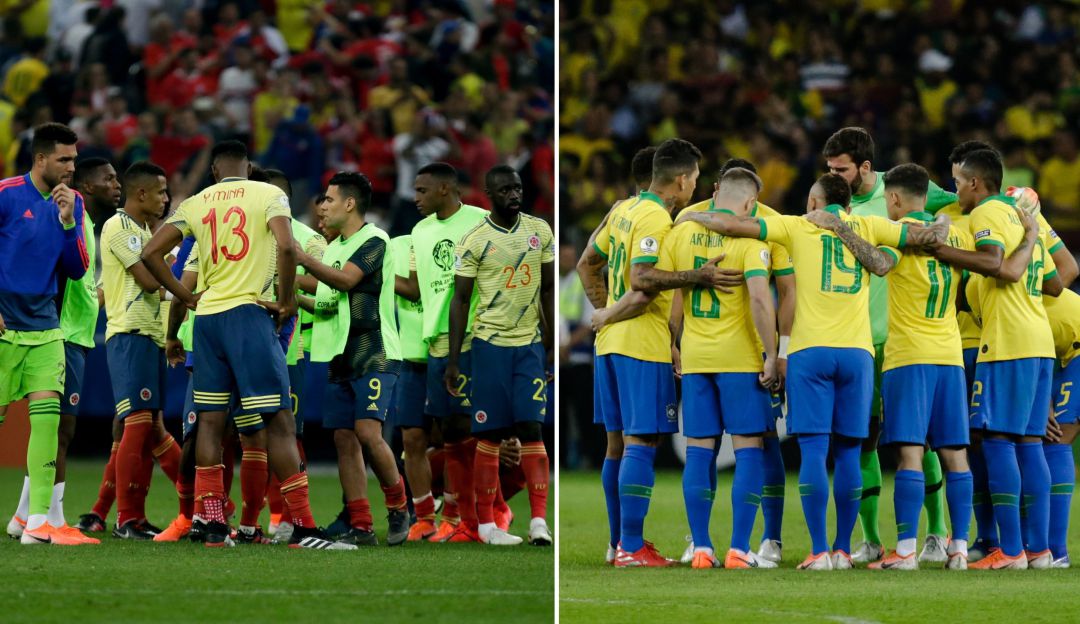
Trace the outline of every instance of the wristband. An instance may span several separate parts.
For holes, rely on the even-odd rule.
[[[788,355],[788,349],[790,340],[790,336],[780,336],[779,340],[778,353],[778,359],[787,359]]]

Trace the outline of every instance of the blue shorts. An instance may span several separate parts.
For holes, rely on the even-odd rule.
[[[969,445],[969,436],[963,380],[964,372],[960,366],[928,365],[908,365],[889,370],[883,374],[882,389],[884,419],[881,444],[894,444],[929,445],[934,449],[949,447],[961,447]]]
[[[627,435],[673,434],[678,428],[673,370],[670,363],[644,361],[617,354],[605,354],[596,357],[594,367],[594,423],[603,424],[608,432],[622,431]]]
[[[966,401],[971,399],[973,386],[975,378],[975,372],[977,363],[978,347],[968,348],[963,350],[964,369],[966,388]]]
[[[775,428],[775,417],[772,405],[772,395],[758,383],[758,373],[697,373],[685,374],[682,380],[683,412],[682,433],[689,438],[703,438],[718,437],[725,432],[736,435],[755,435],[764,433],[771,422]]]
[[[300,407],[301,403],[300,398],[303,392],[306,379],[307,359],[300,359],[296,364],[287,366],[290,388],[290,394],[291,406],[295,421],[296,436],[298,439],[303,437],[303,427],[304,419],[300,412]]]
[[[1054,360],[1049,358],[1025,358],[1021,359],[978,363],[970,405],[969,428],[1014,435],[1041,436],[1045,434],[1051,400],[1051,394]]]
[[[425,401],[427,389],[427,365],[423,363],[404,361],[397,381],[394,388],[393,411],[393,418],[389,419],[395,427],[406,428],[418,428],[429,429],[431,424],[431,417],[425,414]]]
[[[472,414],[469,398],[471,389],[471,368],[472,358],[471,351],[460,353],[459,360],[459,377],[458,396],[449,395],[443,382],[443,377],[448,361],[448,357],[429,357],[426,375],[426,398],[424,408],[424,413],[437,418],[441,418],[457,414]]]
[[[788,414],[788,432],[794,434],[825,434],[834,433],[853,438],[866,438],[869,433],[869,422],[865,415],[870,413],[874,386],[874,358],[868,351],[856,348],[813,347],[792,353],[789,357],[787,382]]]
[[[83,346],[71,343],[65,342],[64,347],[66,374],[65,372],[64,393],[61,406],[61,413],[74,416],[78,416],[87,354],[89,350]]]
[[[1080,421],[1080,400],[1076,403],[1071,403],[1071,393],[1080,391],[1080,358],[1076,358],[1063,368],[1056,364],[1053,380],[1053,386],[1054,414],[1059,424],[1074,424]]]
[[[148,336],[126,333],[120,333],[112,336],[106,343],[106,353],[117,417],[123,419],[133,411],[155,411],[161,408],[165,403],[163,395],[165,386],[166,366],[164,351]]]
[[[547,400],[544,349],[540,343],[516,347],[500,347],[475,337],[472,342],[473,361],[470,399],[472,406],[472,432],[482,432],[508,428],[519,422],[544,422]]]
[[[277,334],[279,344],[283,352],[287,353],[294,337],[297,321],[297,316],[295,315],[287,320],[283,325],[281,330]]]
[[[253,304],[246,304],[218,313],[195,316],[193,347],[195,353],[193,390],[196,411],[228,411],[233,392],[238,394],[243,412],[249,414],[271,413],[291,407],[288,372],[284,353],[275,333],[273,320],[264,308]]]
[[[359,378],[340,383],[328,382],[324,393],[323,412],[323,426],[327,429],[354,429],[356,420],[371,419],[385,422],[388,409],[392,401],[397,375],[393,373],[382,373],[374,372]]]

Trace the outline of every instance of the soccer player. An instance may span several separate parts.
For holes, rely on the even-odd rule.
[[[1051,567],[1053,558],[1048,543],[1051,486],[1049,468],[1041,445],[1050,409],[1054,342],[1042,301],[1042,292],[1056,296],[1062,289],[1052,257],[1047,251],[1048,242],[1037,221],[1014,207],[1013,199],[999,194],[1002,171],[1001,157],[993,150],[979,149],[966,154],[953,168],[962,210],[970,215],[969,226],[975,240],[976,252],[966,252],[942,246],[935,251],[937,259],[981,275],[967,286],[974,316],[981,320],[982,332],[971,401],[970,427],[981,439],[1001,547],[970,567],[977,569],[1015,569]],[[1021,530],[1019,501],[1021,492],[1028,502],[1026,537]]]
[[[67,525],[63,510],[67,448],[73,438],[79,408],[86,354],[93,346],[99,307],[98,291],[93,271],[89,269],[80,280],[66,280],[60,296],[60,328],[64,332],[65,368],[65,386],[61,409],[56,466],[56,479],[48,515],[48,523],[54,530],[53,535],[54,543],[69,539],[95,545],[98,540],[84,536],[78,529]],[[74,174],[74,189],[84,197],[85,210],[82,228],[90,267],[94,266],[96,253],[94,221],[103,221],[105,216],[116,210],[120,197],[120,185],[115,170],[107,160],[100,158],[89,158],[79,162]],[[29,505],[29,479],[25,477],[17,511],[9,524],[8,533],[15,538],[21,537]]]
[[[871,274],[869,284],[872,339],[874,347],[874,390],[870,413],[870,434],[863,443],[860,462],[863,484],[863,491],[859,514],[864,540],[852,555],[855,562],[866,562],[879,560],[884,552],[879,532],[878,507],[882,478],[877,448],[881,419],[881,370],[884,346],[888,337],[888,285],[886,279]],[[823,149],[823,156],[829,171],[844,178],[851,188],[851,215],[886,217],[887,211],[883,186],[883,173],[873,169],[875,146],[869,132],[859,127],[846,127],[835,132],[827,141]],[[923,459],[926,478],[925,501],[928,518],[928,536],[919,561],[943,563],[946,559],[945,547],[946,533],[944,502],[941,489],[943,483],[940,462],[936,454],[928,451]],[[932,181],[927,194],[926,212],[932,215],[957,201],[955,195],[943,190]]]
[[[456,170],[448,164],[436,162],[420,168],[414,182],[416,205],[423,218],[412,230],[413,253],[410,262],[409,280],[400,280],[396,291],[412,301],[420,301],[423,306],[423,337],[428,345],[427,392],[423,414],[412,412],[400,415],[407,466],[417,466],[426,455],[430,440],[431,418],[438,420],[446,453],[446,488],[441,522],[436,532],[428,537],[429,541],[478,542],[473,473],[476,440],[470,436],[471,404],[468,399],[471,376],[471,348],[472,310],[468,315],[463,350],[459,362],[458,395],[451,395],[444,386],[443,379],[449,353],[449,308],[454,289],[454,252],[461,237],[485,219],[487,211],[461,202]],[[412,470],[409,475],[417,518],[434,520],[434,499],[431,495],[430,467]],[[431,531],[428,526],[416,523],[422,527],[413,532],[412,539],[418,540]]]
[[[82,229],[85,210],[82,197],[69,187],[75,167],[77,135],[64,125],[51,123],[36,127],[31,145],[33,164],[28,174],[0,181],[0,370],[5,371],[0,381],[0,423],[9,404],[28,397],[31,432],[27,452],[27,473],[29,481],[29,501],[27,519],[19,541],[27,545],[53,543],[53,532],[47,517],[55,481],[61,394],[65,384],[64,336],[54,301],[60,279],[80,280],[89,268],[89,254]],[[67,542],[61,537],[56,544]]]
[[[472,433],[479,439],[474,464],[479,539],[491,545],[518,545],[523,540],[496,526],[493,506],[499,486],[499,456],[501,441],[516,437],[521,443],[521,462],[528,486],[531,511],[529,542],[534,545],[551,545],[552,539],[546,520],[549,478],[549,461],[543,440],[541,427],[546,411],[544,352],[553,353],[554,285],[554,238],[549,225],[540,218],[521,214],[522,184],[517,171],[504,164],[487,171],[484,190],[494,206],[490,215],[461,238],[456,251],[455,291],[450,307],[450,349],[443,382],[451,394],[458,392],[459,365],[474,288],[480,300],[475,309],[472,343],[473,358],[471,399],[473,414]]]
[[[251,424],[250,430],[268,426],[268,458],[280,481],[295,524],[289,546],[319,549],[355,549],[350,545],[324,540],[311,515],[306,472],[299,469],[300,462],[295,443],[294,420],[290,408],[286,360],[274,334],[274,316],[280,326],[295,314],[295,252],[289,223],[291,216],[287,197],[275,186],[246,180],[250,169],[246,146],[237,141],[224,141],[212,149],[212,172],[217,183],[183,202],[143,249],[143,260],[157,280],[191,309],[200,306],[194,324],[195,367],[193,385],[199,428],[196,440],[195,495],[206,515],[205,545],[211,547],[232,546],[224,515],[225,494],[221,448],[230,398],[235,390],[245,411],[261,414],[263,422]],[[162,256],[188,234],[194,235],[201,251],[199,258],[200,278],[207,287],[198,298],[174,278]],[[278,264],[278,302],[257,304],[269,262],[270,247],[276,244]]]
[[[763,521],[763,532],[757,555],[772,562],[779,562],[782,557],[782,539],[781,535],[786,479],[786,473],[775,423],[775,419],[781,417],[782,396],[778,392],[773,394],[772,401],[774,418],[769,424],[763,438],[764,457],[763,461],[764,481],[761,502]],[[795,277],[789,253],[785,247],[776,243],[767,243],[771,264],[770,271],[776,287],[777,297],[776,314],[779,334],[778,369],[781,390],[786,371],[787,351],[794,317],[795,301]],[[751,162],[741,159],[729,159],[721,167],[717,182],[732,168],[742,168],[756,174],[756,169]],[[750,212],[750,216],[780,216],[777,211],[757,200]],[[688,206],[685,211],[703,211],[712,209],[714,202],[710,199]],[[680,562],[688,564],[692,562],[695,549],[692,536]],[[680,317],[677,327],[681,322],[681,306],[677,300],[673,308],[673,317]],[[712,489],[716,489],[715,472],[712,476]]]
[[[918,569],[918,562],[915,555],[920,512],[925,494],[924,470],[924,443],[940,454],[946,466],[947,496],[952,527],[946,569],[966,569],[968,530],[971,512],[972,481],[965,450],[969,440],[965,409],[964,374],[959,327],[955,319],[956,287],[960,282],[960,271],[928,256],[883,246],[882,250],[893,258],[894,265],[888,274],[889,332],[882,368],[883,444],[896,446],[900,461],[895,478],[894,501],[899,542],[895,550],[869,567],[877,569]],[[929,223],[934,219],[924,210],[929,184],[928,172],[916,164],[899,165],[882,176],[889,218],[905,224]],[[970,250],[975,246],[967,231],[951,225],[947,240],[948,245]]]
[[[1075,483],[1075,471],[1072,444],[1080,431],[1080,421],[1076,403],[1072,403],[1071,396],[1080,381],[1080,361],[1076,357],[1080,350],[1080,296],[1070,290],[1063,290],[1058,297],[1044,297],[1043,301],[1054,339],[1057,359],[1053,383],[1053,402],[1047,434],[1043,449],[1049,469],[1051,482],[1049,529],[1049,546],[1052,552],[1054,568],[1069,568],[1071,564],[1067,548],[1067,541],[1072,494]]]
[[[811,187],[806,217],[786,216],[759,218],[711,213],[689,213],[684,219],[699,222],[722,234],[779,242],[789,249],[796,272],[821,277],[797,291],[796,314],[792,332],[787,379],[789,431],[797,436],[802,454],[800,489],[804,514],[812,541],[812,551],[798,569],[823,570],[851,568],[850,539],[862,494],[858,457],[862,439],[868,435],[868,420],[862,416],[869,411],[873,384],[873,356],[869,316],[869,292],[864,286],[868,272],[883,275],[891,268],[891,260],[872,245],[902,246],[927,244],[943,236],[943,226],[926,227],[894,223],[882,218],[853,216],[847,213],[851,187],[837,174],[825,174]],[[826,465],[831,433],[835,467],[834,496],[837,509],[837,529],[831,555],[825,529],[828,489]]]
[[[389,235],[363,217],[371,207],[371,184],[363,174],[340,172],[330,179],[320,210],[325,223],[341,233],[327,248],[321,261],[301,251],[297,253],[298,262],[319,282],[316,293],[312,353],[313,362],[329,362],[329,380],[324,397],[324,428],[333,429],[340,477],[352,528],[340,541],[358,545],[377,545],[366,489],[366,473],[361,447],[366,449],[385,496],[389,524],[387,542],[391,547],[405,542],[409,531],[404,484],[392,452],[381,434],[401,361],[394,307],[395,277],[392,260],[388,255]]]
[[[102,230],[102,283],[107,317],[106,348],[116,412],[123,424],[123,432],[117,455],[117,498],[118,518],[114,536],[124,539],[150,540],[157,533],[146,528],[143,507],[149,484],[142,481],[146,474],[142,467],[155,446],[152,432],[157,411],[164,405],[165,368],[164,337],[159,296],[160,285],[149,272],[141,259],[141,251],[151,236],[149,220],[160,213],[167,199],[165,171],[150,162],[143,161],[134,164],[125,172],[124,180],[127,190],[125,206],[105,223]]]
[[[742,270],[747,285],[727,295],[702,286],[682,289],[683,315],[681,343],[683,396],[683,432],[687,439],[687,460],[683,475],[683,493],[695,549],[691,565],[695,568],[775,568],[777,564],[750,551],[750,537],[764,485],[763,435],[773,417],[771,391],[778,387],[776,318],[768,277],[772,263],[768,245],[755,240],[725,237],[708,231],[699,224],[685,222],[673,228],[664,245],[667,262],[675,271],[695,269],[708,259],[723,254],[720,266]],[[709,521],[715,490],[716,457],[724,431],[731,435],[736,461],[732,494],[733,526],[730,547],[723,562],[715,556],[709,534]],[[708,212],[725,212],[743,216],[754,213],[760,181],[754,173],[742,168],[731,168],[721,177]]]

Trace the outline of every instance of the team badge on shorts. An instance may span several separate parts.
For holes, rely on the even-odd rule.
[[[189,411],[187,415],[187,420],[188,424],[194,425],[196,421],[197,417],[195,411]]]
[[[70,396],[69,401],[70,405],[74,406],[78,405],[79,401],[80,401],[80,397],[79,393],[74,393]]]
[[[677,414],[676,405],[672,404],[666,405],[666,417],[669,422],[677,422]]]
[[[140,396],[141,400],[145,401],[149,401],[152,397],[151,391],[147,388],[143,388],[140,392]]]
[[[534,234],[528,238],[528,246],[530,250],[539,250],[541,245],[540,240],[538,236]]]
[[[485,410],[478,410],[475,415],[475,419],[478,424],[482,424],[486,423],[488,417]]]

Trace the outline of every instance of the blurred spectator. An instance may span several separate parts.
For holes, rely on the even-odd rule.
[[[113,152],[107,141],[107,134],[105,120],[102,115],[95,115],[88,120],[85,134],[78,145],[78,161],[90,158],[103,158],[111,160],[113,156]]]
[[[299,76],[294,70],[284,70],[277,75],[270,88],[260,93],[255,97],[252,109],[253,142],[256,153],[266,152],[272,138],[274,128],[279,121],[291,117],[295,108],[299,105],[299,99],[294,95]]]
[[[408,62],[403,58],[395,58],[390,63],[388,83],[371,90],[368,96],[368,105],[373,108],[382,108],[390,111],[395,135],[408,132],[411,128],[417,111],[431,101],[427,92],[421,87],[409,81],[408,74]]]
[[[393,148],[397,165],[396,203],[391,235],[400,235],[408,232],[420,218],[415,208],[413,184],[418,170],[427,163],[446,160],[452,157],[452,145],[448,138],[445,119],[433,111],[425,110],[414,117],[412,132],[397,134],[393,140]]]
[[[1080,157],[1075,133],[1070,130],[1061,130],[1055,136],[1053,142],[1053,154],[1042,166],[1039,172],[1039,182],[1037,189],[1044,209],[1056,227],[1073,228],[1080,226]]]
[[[46,45],[46,40],[41,36],[26,40],[24,52],[21,59],[15,62],[8,70],[3,83],[3,91],[5,96],[17,106],[22,106],[30,95],[37,91],[50,72],[49,66],[44,62]]]
[[[119,87],[110,87],[108,102],[108,110],[104,118],[104,126],[106,142],[114,154],[120,154],[136,134],[138,127],[138,120],[128,110],[127,102]],[[105,157],[112,159],[113,155]]]
[[[324,150],[322,140],[310,123],[310,110],[305,104],[296,107],[290,120],[277,124],[273,138],[267,152],[260,157],[259,162],[267,167],[282,170],[291,181],[293,190],[291,200],[295,206],[299,207],[302,215],[311,195],[321,192],[321,176],[323,169]]]
[[[559,353],[559,366],[561,385],[559,412],[562,417],[561,462],[564,467],[582,469],[591,467],[589,461],[604,454],[602,436],[585,435],[593,430],[593,394],[592,390],[593,334],[590,324],[593,310],[576,271],[579,251],[570,241],[560,240],[558,267],[560,276],[559,291],[560,338]],[[595,448],[584,449],[579,445],[591,443]]]
[[[174,203],[180,203],[177,197],[186,198],[207,174],[211,143],[201,128],[195,111],[190,108],[177,111],[172,127],[164,133],[158,134],[150,138],[150,159],[164,169],[166,173]]]
[[[82,64],[101,63],[105,65],[111,84],[124,84],[127,80],[130,68],[134,61],[124,27],[125,12],[123,8],[115,6],[102,12],[97,21],[93,32],[85,42],[80,59]]]
[[[254,51],[245,45],[237,45],[232,50],[233,64],[222,71],[218,84],[218,96],[221,101],[231,132],[245,140],[251,136],[251,102],[259,84],[257,80],[254,65]]]

